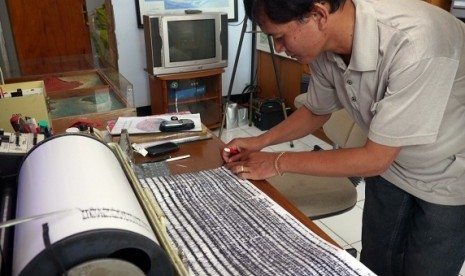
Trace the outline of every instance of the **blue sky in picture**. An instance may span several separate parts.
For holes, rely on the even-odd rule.
[[[228,0],[164,0],[165,4],[165,9],[176,9],[197,8],[202,8],[221,7],[227,7],[229,2]]]

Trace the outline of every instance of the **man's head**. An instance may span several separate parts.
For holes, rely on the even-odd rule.
[[[338,14],[336,11],[342,10],[346,0],[326,0],[322,1],[306,0],[243,0],[246,14],[259,25],[263,32],[273,37],[276,52],[284,52],[289,56],[301,63],[308,63],[315,59],[318,55],[325,51],[333,51],[337,52],[334,39],[338,37],[338,29],[343,30],[346,26],[337,26],[337,24],[343,24],[340,19],[330,20],[331,15]]]
[[[306,0],[292,0],[288,1],[278,0],[243,0],[245,11],[248,17],[257,22],[260,26],[260,19],[264,14],[271,22],[278,24],[287,23],[294,20],[301,21],[307,16],[307,14],[313,10],[315,3],[327,3],[330,8],[330,13],[336,11],[343,4],[345,0],[326,0],[322,1]]]

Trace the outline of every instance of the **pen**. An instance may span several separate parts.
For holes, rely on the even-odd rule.
[[[166,159],[166,162],[175,161],[188,158],[191,156],[189,155],[181,155],[183,156],[179,156]]]

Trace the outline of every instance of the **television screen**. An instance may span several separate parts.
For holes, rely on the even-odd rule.
[[[227,66],[228,53],[228,34],[227,13],[204,12],[196,14],[187,14],[181,13],[144,15],[144,33],[147,57],[147,70],[150,74],[157,75],[179,73],[222,68]]]
[[[169,58],[170,62],[177,62],[216,58],[215,19],[209,19],[207,20],[191,20],[169,21],[167,23],[168,27],[169,51]]]

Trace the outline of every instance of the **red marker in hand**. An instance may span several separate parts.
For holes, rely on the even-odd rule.
[[[224,148],[224,151],[229,153],[231,156],[239,153],[239,150],[232,148]]]

